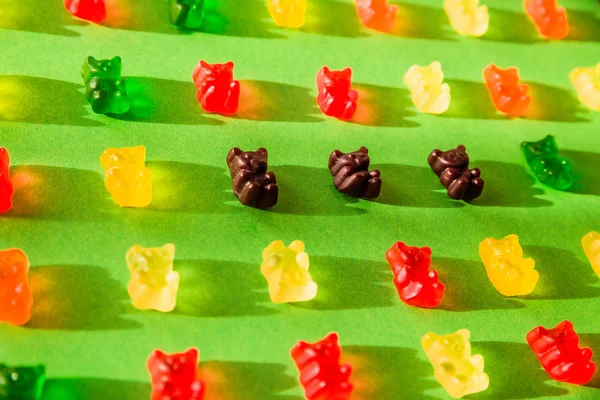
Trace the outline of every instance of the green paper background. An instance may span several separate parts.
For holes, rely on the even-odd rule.
[[[198,346],[209,399],[302,399],[289,349],[299,340],[315,341],[331,331],[339,332],[345,355],[354,365],[355,399],[433,399],[449,397],[435,380],[419,341],[428,330],[442,334],[466,327],[472,331],[473,352],[483,354],[491,387],[473,398],[506,399],[545,398],[600,398],[600,372],[588,386],[580,387],[550,381],[525,342],[525,334],[536,325],[552,326],[564,319],[571,319],[583,343],[600,355],[599,284],[581,248],[580,239],[587,232],[600,229],[600,115],[580,105],[567,77],[572,68],[600,62],[600,4],[593,0],[561,0],[569,11],[572,32],[564,41],[540,41],[517,0],[489,0],[492,27],[483,39],[460,37],[450,28],[439,0],[391,1],[400,6],[398,28],[389,36],[362,29],[351,0],[309,0],[306,27],[296,31],[277,29],[267,13],[266,0],[213,0],[205,32],[185,33],[169,25],[167,0],[110,0],[107,27],[71,19],[59,0],[0,0],[0,145],[9,148],[16,191],[13,209],[0,217],[0,248],[20,247],[29,255],[35,302],[32,320],[24,327],[0,326],[0,361],[12,364],[45,363],[49,378],[44,399],[148,399],[150,388],[144,362],[152,350],[179,351]],[[125,252],[131,245],[157,246],[169,242],[177,245],[175,267],[182,277],[177,309],[169,314],[136,311],[128,300]],[[262,249],[274,239],[305,241],[319,293],[314,301],[300,304],[272,305],[259,269]],[[396,241],[432,248],[435,268],[448,289],[441,307],[434,310],[412,308],[400,303],[383,253]],[[486,237],[498,237],[518,233],[526,255],[534,258],[541,278],[532,296],[505,299],[490,285],[478,256],[478,243]],[[120,209],[104,190],[99,157],[105,148],[140,145],[148,148],[148,165],[153,172],[154,202],[146,209]],[[149,99],[132,114],[115,117],[93,114],[81,93],[80,66],[87,55],[103,58],[121,55],[129,87]],[[242,207],[232,194],[224,157],[232,146],[250,149],[266,146],[280,186],[280,203],[270,212]],[[196,100],[190,74],[200,58],[212,63],[233,60],[243,91],[237,118],[204,114]],[[480,167],[487,186],[482,197],[471,205],[449,200],[425,161],[432,148],[448,149],[465,143],[474,167]],[[363,145],[369,148],[373,167],[382,170],[382,196],[376,202],[348,199],[335,191],[326,163],[331,150],[352,151]],[[547,134],[555,134],[562,154],[571,160],[577,182],[568,193],[541,186],[528,172],[518,144],[524,140],[537,140]],[[532,86],[533,106],[527,118],[511,120],[495,113],[482,82],[482,69],[492,61],[502,67],[519,66],[522,79]],[[337,69],[350,66],[361,97],[356,122],[346,123],[322,116],[315,103],[315,73],[324,65]],[[441,117],[418,113],[401,78],[410,65],[436,61],[441,60],[453,97],[449,111]]]

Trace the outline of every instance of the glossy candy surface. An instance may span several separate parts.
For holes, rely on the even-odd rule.
[[[305,16],[307,4],[307,0],[268,0],[268,9],[271,16],[277,26],[291,28],[299,28],[303,26],[305,22]]]
[[[570,72],[569,77],[577,92],[579,100],[586,106],[595,111],[600,111],[600,62],[594,66],[588,67],[577,67]]]
[[[367,148],[363,146],[356,151],[348,153],[344,153],[338,150],[334,150],[330,155],[328,165],[331,174],[334,178],[334,185],[338,191],[352,197],[372,199],[378,197],[380,193],[382,182],[380,176],[380,171],[376,169],[369,171],[370,161]]]
[[[13,325],[24,325],[30,320],[33,303],[33,297],[29,282],[29,270],[30,266],[29,261],[26,255],[22,250],[14,248],[0,251],[0,322],[6,322]]]
[[[541,183],[559,190],[567,190],[572,186],[573,180],[570,162],[566,159],[558,155],[558,148],[554,136],[548,135],[544,138],[535,142],[522,142],[521,147],[527,162],[535,176],[538,178]]]
[[[173,263],[176,247],[172,244],[167,244],[161,247],[153,248],[144,248],[138,245],[131,247],[126,254],[126,262],[130,272],[130,279],[127,289],[130,297],[135,308],[143,310],[151,309],[163,312],[170,312],[175,308],[179,283],[179,273],[173,270]]]
[[[9,211],[12,207],[12,200],[14,193],[14,187],[11,179],[10,172],[10,157],[7,148],[0,148],[0,214]]]
[[[559,7],[557,0],[524,0],[524,8],[526,13],[542,37],[553,39],[562,39],[568,34],[569,28],[567,13],[564,7]]]
[[[386,253],[386,258],[394,274],[394,284],[396,287],[400,298],[405,304],[418,307],[431,308],[437,307],[442,302],[445,286],[440,282],[436,271],[429,269],[431,264],[431,249],[428,247],[421,248],[408,246],[402,242],[396,242]]]
[[[317,91],[318,91],[317,102],[321,110],[325,115],[337,118],[341,120],[350,120],[354,115],[357,106],[358,92],[352,89],[351,77],[352,73],[350,67],[339,71],[331,70],[325,65],[318,73],[316,77]]]
[[[303,242],[298,240],[294,241],[286,247],[282,241],[277,240],[273,242],[263,250],[262,257],[261,272],[267,281],[271,300],[275,303],[296,302],[312,300],[317,294],[317,284],[313,281],[309,272],[309,257],[305,251],[305,246]]]
[[[531,101],[529,85],[521,84],[519,76],[518,69],[514,67],[502,69],[491,63],[484,69],[483,74],[486,86],[491,99],[494,105],[497,110],[512,117],[520,117],[527,113],[529,109]]]
[[[197,29],[202,26],[204,18],[204,0],[170,0],[170,17],[171,23],[182,28],[193,29]]]
[[[590,348],[580,348],[579,343],[579,337],[573,328],[573,324],[566,319],[553,328],[547,329],[541,326],[536,327],[527,334],[526,339],[542,366],[551,377],[558,381],[579,385],[585,385],[590,381],[595,371],[595,365],[591,360],[593,354]]]
[[[125,81],[121,77],[122,62],[120,57],[116,56],[111,59],[102,60],[98,60],[90,56],[85,59],[81,72],[85,87],[85,95],[94,112],[100,114],[122,114],[127,112],[130,107],[130,100]]]
[[[291,350],[291,356],[299,372],[299,379],[305,393],[306,400],[349,400],[354,386],[349,381],[352,370],[351,365],[340,365],[341,349],[339,343],[339,339],[337,333],[330,333],[323,339],[315,343],[309,343],[302,341],[298,342]]]
[[[355,0],[356,11],[363,25],[367,28],[383,32],[389,32],[393,29],[398,9],[397,5],[392,5],[388,3],[388,0]]]
[[[523,251],[519,243],[519,239],[517,235],[511,234],[502,239],[496,240],[492,238],[487,238],[479,244],[479,253],[485,267],[489,280],[498,291],[505,296],[518,296],[530,294],[534,290],[539,278],[539,273],[534,269],[535,261],[530,258],[523,258]]]
[[[153,351],[147,361],[147,368],[150,375],[152,386],[151,400],[200,400],[204,398],[205,384],[198,379],[198,349],[191,348],[183,353],[166,354],[160,350]]]
[[[64,5],[68,12],[75,17],[97,23],[102,23],[106,18],[106,9],[104,0],[64,0]]]
[[[486,390],[489,385],[489,377],[484,371],[484,360],[481,354],[471,355],[470,331],[466,329],[461,329],[454,333],[445,335],[438,335],[431,332],[424,335],[421,340],[421,345],[433,367],[435,379],[441,384],[450,396],[457,398]]]
[[[595,273],[600,277],[600,233],[593,231],[585,235],[581,240],[582,246],[587,257]]]
[[[233,79],[234,62],[229,62],[222,64],[209,64],[204,61],[200,61],[194,70],[192,76],[195,85],[197,89],[196,96],[202,107],[207,112],[225,115],[232,115],[236,113],[238,108],[240,91],[240,85],[239,81]]]
[[[420,111],[425,113],[440,114],[446,112],[451,102],[450,88],[448,84],[443,82],[444,76],[440,62],[436,61],[429,65],[423,67],[416,65],[411,66],[404,76],[404,81],[411,92],[411,96],[413,103]]]
[[[135,146],[137,147],[115,148],[110,148],[104,151],[100,158],[100,162],[105,172],[105,187],[109,191],[114,202],[123,207],[146,207],[151,203],[152,199],[151,171],[145,166],[146,150],[145,146]]]
[[[487,6],[479,4],[481,0],[444,0],[444,9],[454,30],[460,34],[470,36],[482,36],[487,32],[489,24],[489,14]]]
[[[24,366],[10,367],[0,363],[0,399],[7,400],[41,400],[45,381],[45,368],[43,365],[33,366]]]

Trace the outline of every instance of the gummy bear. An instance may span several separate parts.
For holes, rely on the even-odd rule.
[[[105,172],[105,187],[109,191],[114,202],[123,207],[145,207],[151,203],[152,199],[151,172],[145,165],[146,150],[145,146],[135,146],[137,147],[115,148],[110,148],[104,151],[100,158],[101,164]]]
[[[160,350],[153,351],[147,361],[147,368],[150,375],[152,386],[151,400],[201,400],[204,396],[205,385],[198,377],[198,350],[194,348],[190,348],[185,353],[166,354]]]
[[[469,201],[479,197],[482,193],[484,185],[484,181],[480,177],[481,173],[478,168],[471,169],[465,168],[466,169],[446,168],[440,175],[440,182],[447,190],[448,196],[456,200],[460,200]]]
[[[521,147],[527,161],[532,171],[537,177],[541,183],[559,190],[565,190],[570,188],[573,183],[570,164],[568,160],[558,155],[558,148],[554,136],[548,134],[546,137],[536,142],[522,142]]]
[[[28,274],[30,265],[26,255],[21,249],[10,249],[0,251],[0,321],[15,325],[24,325],[31,319],[31,309],[33,305],[33,298],[29,284]]]
[[[292,28],[299,28],[303,26],[305,22],[305,15],[307,4],[306,0],[268,0],[268,9],[270,14],[277,26]]]
[[[414,104],[421,112],[436,114],[444,113],[449,107],[451,98],[449,85],[443,82],[444,75],[442,71],[441,63],[436,61],[428,65],[423,67],[416,65],[411,66],[404,76],[404,81],[411,92],[411,97]]]
[[[349,400],[354,386],[349,381],[352,370],[351,365],[340,365],[341,349],[338,342],[338,335],[335,333],[330,333],[323,339],[315,343],[309,343],[302,341],[298,342],[291,350],[291,356],[295,363],[300,375],[299,380],[304,389],[306,400]]]
[[[9,211],[12,207],[12,200],[14,193],[14,188],[10,176],[10,158],[7,148],[0,148],[0,214]]]
[[[226,159],[230,172],[233,181],[232,185],[234,193],[240,202],[244,205],[261,209],[265,209],[275,206],[278,200],[278,188],[274,172],[267,172],[267,168],[268,154],[266,149],[260,148],[254,152],[245,152],[236,147],[230,150]]]
[[[582,239],[582,246],[587,257],[595,273],[600,277],[600,233],[593,231],[585,235]]]
[[[45,367],[40,365],[29,367],[25,366],[11,367],[0,363],[0,399],[11,400],[41,400],[45,379]]]
[[[311,300],[317,296],[317,285],[312,279],[308,270],[309,266],[309,255],[304,251],[305,247],[303,242],[298,240],[294,241],[286,247],[282,241],[277,240],[268,245],[263,251],[262,256],[261,272],[267,281],[269,289],[271,301],[275,303],[298,302]]]
[[[497,110],[512,117],[516,117],[523,116],[528,110],[531,102],[530,91],[530,87],[525,84],[520,84],[520,80],[517,68],[513,67],[506,69],[502,69],[491,63],[484,69],[483,74],[486,86],[489,94],[494,105]]]
[[[64,0],[64,6],[70,14],[78,18],[96,23],[102,23],[106,18],[106,9],[104,0]]]
[[[402,242],[396,242],[386,253],[386,258],[391,267],[395,277],[394,282],[401,300],[408,305],[427,308],[433,308],[438,306],[442,301],[444,290],[444,285],[439,281],[437,273],[433,270],[429,270],[431,263],[431,249],[428,247],[410,247]]]
[[[590,381],[595,371],[595,365],[591,360],[593,354],[590,348],[579,348],[579,337],[573,328],[573,324],[566,319],[550,330],[540,326],[536,327],[527,334],[526,339],[542,366],[551,377],[558,381],[579,385],[585,385]]]
[[[421,340],[421,345],[433,367],[435,379],[442,385],[449,395],[455,398],[460,398],[469,394],[485,391],[489,385],[489,377],[484,371],[484,358],[479,354],[471,356],[470,331],[466,329],[461,329],[454,333],[441,336],[431,332],[424,335]]]
[[[338,150],[334,150],[330,155],[328,165],[330,172],[334,178],[334,184],[338,191],[347,195],[354,197],[372,199],[378,197],[380,193],[382,183],[379,170],[373,170],[369,171],[370,159],[367,148],[363,146],[356,151],[348,153],[344,153]]]
[[[233,79],[233,74],[234,62],[229,62],[222,64],[209,64],[204,61],[200,61],[194,70],[192,76],[197,89],[196,96],[202,107],[206,112],[228,115],[234,115],[238,108],[240,90],[240,85],[239,81]]]
[[[482,193],[484,186],[484,181],[480,178],[481,173],[478,168],[468,169],[469,159],[465,146],[460,145],[453,149],[446,151],[442,151],[438,149],[433,150],[428,157],[428,162],[434,173],[440,177],[440,182],[447,190],[448,196],[456,200],[461,200],[469,201],[479,197]]]
[[[387,0],[355,0],[356,10],[359,17],[364,26],[367,28],[383,32],[390,32],[393,28],[396,18],[398,7],[394,5],[389,5]]]
[[[550,39],[562,39],[567,35],[569,29],[567,15],[566,11],[564,7],[558,7],[557,0],[524,0],[524,9],[541,36]]]
[[[128,112],[130,105],[130,99],[125,82],[121,77],[121,73],[122,63],[121,58],[117,56],[107,60],[98,60],[90,56],[85,59],[81,72],[84,81],[86,98],[90,104],[94,112],[100,114],[122,114]]]
[[[197,29],[202,26],[204,17],[204,0],[170,0],[170,17],[171,23],[177,26],[188,29]]]
[[[570,79],[578,94],[579,100],[586,106],[595,111],[600,111],[600,63],[598,63],[594,66],[590,67],[579,67],[572,70],[569,75]]]
[[[143,310],[152,309],[163,312],[170,312],[175,308],[179,282],[179,273],[173,270],[175,247],[172,243],[156,248],[144,248],[138,245],[131,247],[126,254],[126,260],[131,276],[127,289],[134,307]]]
[[[523,251],[519,243],[519,239],[517,235],[511,234],[502,239],[498,240],[491,238],[484,239],[479,245],[479,253],[487,272],[489,280],[498,291],[505,296],[520,296],[530,294],[534,289],[538,281],[539,274],[534,268],[535,262],[532,258],[523,259]]]
[[[479,5],[480,0],[444,0],[444,8],[451,25],[455,31],[462,35],[478,37],[483,35],[487,32],[489,24],[489,15],[487,6],[483,5]]]
[[[317,91],[318,91],[317,102],[320,108],[325,115],[334,117],[343,120],[350,120],[354,115],[357,106],[358,92],[351,89],[351,76],[352,72],[350,68],[346,68],[340,71],[331,70],[325,65],[318,73],[316,77]]]

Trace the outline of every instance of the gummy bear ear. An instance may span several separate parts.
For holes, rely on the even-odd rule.
[[[175,250],[175,245],[170,243],[168,243],[161,247],[167,252],[168,257],[170,258],[174,258]]]
[[[224,64],[227,70],[229,71],[233,70],[234,66],[234,63],[231,61],[229,61]]]
[[[436,334],[432,332],[429,332],[424,335],[421,340],[421,344],[422,348],[426,351],[439,339],[439,335]]]
[[[119,63],[120,65],[121,61],[122,61],[120,56],[116,56],[111,59],[111,62],[115,63]]]
[[[45,373],[45,366],[40,364],[34,367],[34,371],[35,375],[39,377],[39,376],[43,376]]]
[[[88,56],[86,59],[86,63],[92,66],[97,66],[98,62],[99,61],[92,56]]]
[[[465,341],[468,341],[470,337],[470,331],[467,329],[460,329],[455,333],[461,336],[462,336]]]
[[[191,359],[197,360],[199,353],[197,349],[192,347],[185,352],[185,356],[188,357],[193,358]]]
[[[331,342],[335,344],[338,344],[339,340],[339,337],[337,333],[335,332],[331,332],[325,337],[324,341]]]

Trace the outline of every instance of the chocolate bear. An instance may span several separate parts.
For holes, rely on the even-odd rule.
[[[380,178],[380,171],[376,170],[368,171],[370,160],[367,148],[362,147],[358,150],[347,154],[335,149],[330,155],[328,165],[331,173],[334,178],[334,185],[340,192],[353,197],[373,199],[379,196],[382,182]]]
[[[454,149],[446,151],[436,150],[432,151],[428,158],[428,162],[431,168],[440,178],[440,182],[447,189],[449,197],[458,200],[470,201],[480,196],[484,186],[484,181],[480,177],[480,170],[476,168],[469,170],[469,158],[465,146],[459,145]]]
[[[234,148],[229,151],[226,161],[228,165],[233,182],[233,190],[236,196],[243,205],[261,209],[266,209],[272,207],[277,203],[278,197],[278,187],[276,182],[276,178],[273,172],[267,172],[267,165],[268,155],[266,149],[260,148],[254,152],[244,152],[238,148]]]
[[[429,155],[428,160],[430,166],[435,173],[439,176],[446,168],[453,168],[464,169],[468,167],[469,161],[465,146],[460,145],[455,149],[449,150],[447,151],[435,150]]]

